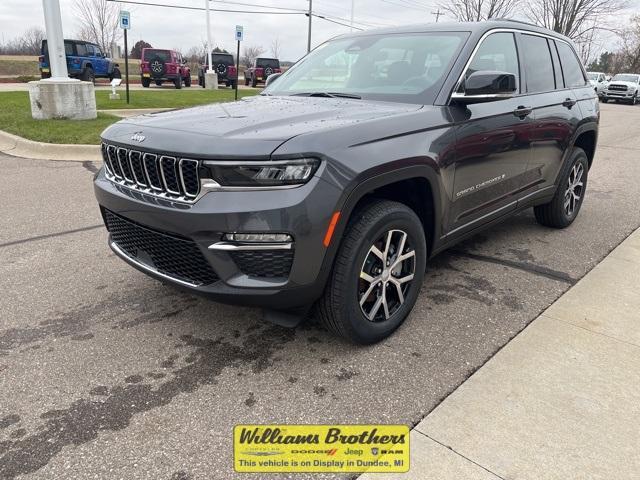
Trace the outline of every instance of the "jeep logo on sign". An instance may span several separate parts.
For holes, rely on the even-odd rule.
[[[136,142],[140,143],[144,141],[146,137],[140,133],[138,132],[139,133],[135,133],[131,136],[131,140]]]

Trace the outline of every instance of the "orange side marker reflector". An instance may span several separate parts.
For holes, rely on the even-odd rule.
[[[329,225],[325,235],[323,243],[325,247],[329,247],[335,228],[337,223],[340,217],[340,212],[338,211],[333,214]]]

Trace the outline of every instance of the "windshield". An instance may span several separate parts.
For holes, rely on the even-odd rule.
[[[638,80],[638,75],[626,74],[618,74],[613,77],[612,81],[637,82]]]
[[[593,81],[597,81],[599,76],[599,74],[595,73],[587,73],[587,76],[589,80]]]
[[[154,50],[156,49],[151,50],[149,49],[144,51],[143,61],[144,60],[148,61],[153,58],[158,58],[164,62],[171,62],[171,51],[167,50]]]
[[[309,94],[323,92],[354,95],[368,99],[425,104],[432,103],[468,33],[464,32],[433,32],[426,33],[381,34],[338,39],[323,44],[282,75],[278,80],[265,90],[266,94],[281,95]]]

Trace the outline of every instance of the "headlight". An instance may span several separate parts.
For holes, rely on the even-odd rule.
[[[204,165],[211,171],[211,178],[224,187],[272,187],[277,186],[300,185],[304,184],[313,176],[319,165],[319,159],[302,159],[298,160],[251,162],[221,161],[205,161]]]

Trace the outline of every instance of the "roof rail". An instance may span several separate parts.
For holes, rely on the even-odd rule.
[[[510,18],[492,18],[494,17],[487,19],[490,21],[500,21],[517,23],[521,24],[540,28],[545,28],[538,25],[532,23]]]

